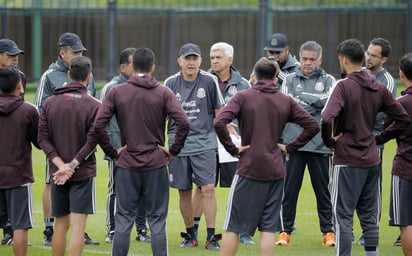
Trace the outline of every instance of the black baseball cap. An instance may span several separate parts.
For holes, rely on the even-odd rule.
[[[62,46],[66,46],[70,47],[72,51],[76,52],[81,51],[86,51],[88,50],[84,47],[80,38],[77,34],[67,32],[59,36],[58,43],[58,47]]]
[[[9,39],[5,38],[7,39],[0,39],[0,53],[5,53],[9,55],[13,55],[24,54],[24,51],[18,48],[17,44],[13,41]]]
[[[271,51],[283,51],[287,46],[287,39],[285,35],[280,33],[274,33],[276,34],[272,34],[267,40],[265,45],[264,50]]]
[[[201,52],[199,46],[195,44],[191,43],[187,43],[182,46],[181,47],[179,51],[179,57],[185,57],[190,55],[194,55],[199,57],[201,56]]]

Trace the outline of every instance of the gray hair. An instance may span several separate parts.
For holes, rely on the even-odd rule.
[[[233,46],[225,42],[219,42],[212,45],[210,50],[211,52],[215,51],[220,50],[224,52],[225,56],[232,57],[234,52]]]
[[[303,51],[308,51],[317,52],[317,59],[319,60],[322,56],[322,49],[321,45],[320,45],[315,41],[308,41],[301,45],[300,50],[300,56],[302,55]]]

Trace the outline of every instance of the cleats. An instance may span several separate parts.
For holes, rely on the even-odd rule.
[[[5,233],[2,239],[1,242],[2,245],[13,245],[13,236],[10,234],[6,233],[6,235]]]
[[[106,237],[105,242],[108,243],[112,243],[113,241],[114,235],[114,231],[110,232],[109,232]]]
[[[205,245],[205,249],[213,251],[218,251],[220,250],[220,246],[218,242],[218,241],[222,239],[222,235],[220,234],[216,234],[212,236],[211,236],[210,240],[207,241]]]
[[[149,243],[151,242],[151,238],[147,232],[147,230],[145,229],[141,229],[143,230],[138,231],[136,238],[137,241],[145,242]]]
[[[392,244],[395,246],[402,246],[401,239],[401,238],[399,235],[398,237],[394,243]]]
[[[240,235],[239,241],[244,244],[251,245],[255,244],[254,243],[250,235],[242,233]]]
[[[286,246],[290,244],[291,244],[291,237],[288,233],[284,232],[281,232],[279,235],[277,242],[276,240],[276,245]]]
[[[180,236],[184,239],[181,243],[180,246],[182,248],[190,248],[198,246],[198,242],[196,238],[191,236],[191,235],[187,233],[181,232]]]
[[[52,244],[53,229],[51,228],[46,228],[43,232],[44,235],[43,244],[47,246],[51,246]]]
[[[333,232],[330,232],[326,233],[323,237],[322,241],[322,245],[326,247],[332,247],[336,245],[336,242],[335,237]]]
[[[99,242],[95,241],[86,233],[84,235],[84,244],[89,245],[97,245],[101,244]]]

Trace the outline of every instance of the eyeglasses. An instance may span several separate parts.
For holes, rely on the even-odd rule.
[[[379,59],[384,58],[382,56],[378,56],[374,54],[372,54],[366,51],[365,53],[365,57],[370,57],[372,59]]]

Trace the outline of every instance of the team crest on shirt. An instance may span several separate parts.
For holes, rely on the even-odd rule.
[[[323,83],[321,82],[317,82],[315,85],[315,90],[318,91],[324,91],[325,87]]]
[[[296,92],[302,92],[303,90],[303,88],[301,84],[299,83],[296,87],[296,89],[295,87]]]
[[[197,92],[197,96],[198,98],[202,98],[206,97],[206,93],[204,88],[199,88]]]
[[[179,93],[178,92],[175,96],[180,103],[181,101],[181,94]]]
[[[228,92],[229,94],[234,95],[237,93],[237,87],[235,86],[230,86]]]

